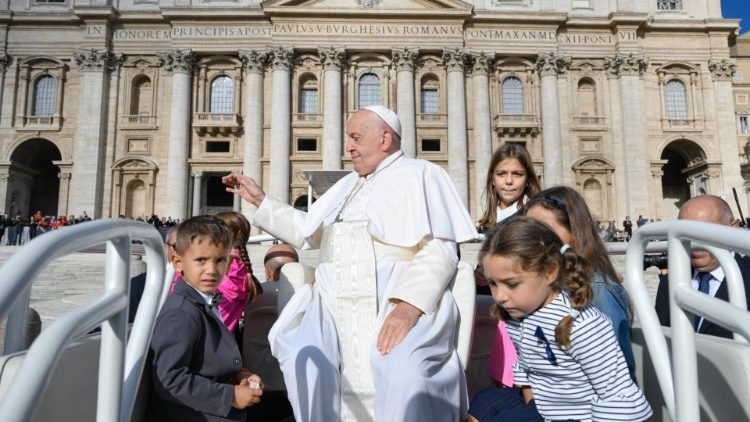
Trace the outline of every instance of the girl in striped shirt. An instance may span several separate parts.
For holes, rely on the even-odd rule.
[[[590,265],[566,244],[545,224],[524,216],[513,216],[488,233],[480,253],[495,303],[494,314],[505,321],[517,353],[517,363],[513,366],[515,383],[514,388],[492,388],[481,391],[473,398],[469,411],[472,421],[486,422],[503,421],[644,421],[651,415],[652,411],[644,396],[632,380],[609,319],[589,304],[592,298]]]

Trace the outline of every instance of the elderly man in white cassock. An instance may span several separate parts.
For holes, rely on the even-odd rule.
[[[299,248],[320,248],[314,284],[306,286],[291,298],[269,334],[272,351],[279,361],[297,421],[458,421],[464,417],[467,406],[466,378],[454,346],[458,317],[457,307],[447,286],[457,267],[457,244],[477,237],[474,225],[448,174],[440,167],[427,161],[405,157],[400,148],[401,123],[394,111],[382,106],[369,106],[357,112],[347,124],[347,151],[351,156],[354,171],[340,180],[315,202],[307,214],[267,196],[251,178],[234,174],[223,177],[228,190],[258,207],[252,224]]]

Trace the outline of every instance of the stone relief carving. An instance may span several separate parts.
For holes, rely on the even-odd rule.
[[[414,69],[415,60],[419,55],[419,48],[397,48],[392,50],[392,61],[395,66],[397,71],[413,71]]]
[[[74,59],[76,63],[82,71],[94,71],[113,70],[117,69],[124,60],[124,56],[120,53],[112,53],[105,49],[87,48],[79,48],[74,51]]]
[[[253,50],[247,49],[239,51],[239,57],[243,65],[244,71],[248,73],[263,73],[269,54],[267,50]]]
[[[159,64],[168,72],[191,72],[195,61],[194,55],[191,49],[176,49],[174,50],[166,50],[157,52],[157,56],[159,60]]]
[[[494,54],[476,53],[471,53],[471,59],[472,73],[476,75],[489,75],[490,69],[494,60]]]
[[[463,71],[467,60],[469,56],[469,52],[463,49],[444,49],[442,55],[443,62],[446,67],[448,72],[455,71]]]
[[[736,70],[736,65],[733,61],[725,59],[720,60],[714,60],[710,61],[708,66],[714,80],[731,80]]]
[[[337,69],[341,69],[344,64],[345,54],[345,48],[326,47],[324,48],[318,48],[318,54],[324,69],[328,69],[332,68]]]
[[[633,53],[625,54],[618,53],[615,57],[604,57],[604,67],[608,74],[608,76],[617,77],[624,75],[631,75],[642,76],[648,67],[648,60],[644,57]]]
[[[367,8],[372,8],[376,6],[382,2],[382,0],[357,0],[357,2],[360,7]]]
[[[11,57],[6,53],[0,53],[0,73],[4,72],[8,68],[7,67],[11,62]]]
[[[564,74],[571,65],[571,60],[569,57],[563,56],[553,53],[543,53],[538,56],[535,66],[540,76],[551,75],[557,75]]]
[[[288,48],[278,47],[280,48],[275,48],[269,49],[269,59],[271,64],[274,69],[287,69],[287,70],[291,68],[292,61],[294,54],[294,49],[290,47]]]

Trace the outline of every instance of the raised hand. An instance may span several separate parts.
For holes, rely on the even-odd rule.
[[[226,191],[231,193],[240,195],[244,199],[257,207],[262,203],[266,195],[260,186],[250,177],[232,173],[223,177],[222,179],[222,183],[227,186]]]

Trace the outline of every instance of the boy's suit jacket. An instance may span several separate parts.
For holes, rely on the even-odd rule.
[[[199,293],[180,278],[171,294],[166,300],[156,321],[150,352],[152,367],[152,389],[149,400],[148,415],[149,421],[244,421],[245,412],[232,407],[235,377],[242,367],[241,354],[234,337],[214,314]]]
[[[668,285],[666,276],[659,275],[660,282],[658,287],[655,306],[661,325],[666,326],[670,326]],[[735,254],[735,258],[742,276],[744,282],[746,299],[750,305],[750,256],[742,257],[738,254]],[[732,332],[705,318],[699,328],[698,333],[727,338],[732,338]],[[728,302],[728,289],[727,284],[723,279],[714,297]]]

